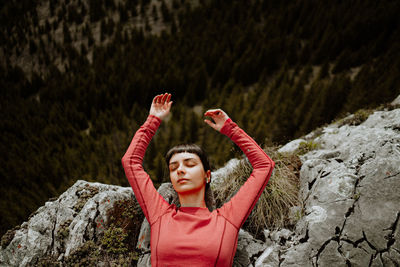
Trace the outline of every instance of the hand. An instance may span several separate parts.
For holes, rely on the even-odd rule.
[[[205,124],[206,123],[213,128],[218,131],[220,131],[224,124],[227,119],[229,119],[229,117],[223,110],[219,109],[210,109],[204,113],[204,117],[205,116],[211,117],[214,121],[214,122],[209,121],[211,120],[204,120]]]
[[[150,110],[150,115],[154,115],[162,120],[168,115],[173,102],[171,100],[170,102],[171,96],[171,94],[166,93],[164,94],[158,95],[154,97]]]

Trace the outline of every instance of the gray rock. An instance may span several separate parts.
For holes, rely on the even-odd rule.
[[[260,266],[348,266],[398,266],[400,262],[400,207],[400,133],[398,125],[400,125],[400,109],[372,113],[366,121],[357,126],[332,124],[322,129],[322,133],[312,141],[320,144],[321,148],[301,156],[302,164],[300,175],[300,193],[304,207],[304,215],[297,223],[291,240],[283,246],[275,235],[268,232],[266,236],[268,247],[256,262]]]
[[[395,100],[391,102],[392,107],[393,106],[400,105],[400,94]]]
[[[90,183],[85,181],[79,180],[56,200],[47,202],[33,214],[27,222],[23,223],[20,229],[16,231],[14,237],[5,249],[0,249],[0,264],[8,266],[19,266],[34,265],[36,261],[44,256],[52,256],[61,260],[77,249],[85,242],[89,240],[96,240],[101,234],[107,221],[106,212],[113,206],[114,202],[123,199],[129,199],[133,197],[132,189],[97,183]]]
[[[307,142],[303,139],[297,139],[288,143],[279,149],[278,152],[283,153],[292,153],[296,151],[299,147],[299,145],[303,142]]]
[[[229,175],[239,163],[240,161],[239,159],[233,158],[234,159],[230,159],[225,165],[225,166],[216,170],[211,173],[212,182],[212,186],[217,186],[221,183],[223,182],[222,176],[223,177],[225,177]]]
[[[317,264],[321,266],[346,266],[346,262],[343,256],[338,250],[338,243],[332,240],[330,240],[320,253],[318,258],[317,259]]]

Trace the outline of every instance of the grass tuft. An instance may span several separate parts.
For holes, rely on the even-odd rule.
[[[298,196],[299,188],[299,173],[301,166],[301,162],[299,158],[296,154],[282,154],[277,152],[276,148],[268,148],[264,150],[276,163],[274,171],[265,189],[249,217],[244,225],[244,229],[252,233],[257,237],[262,237],[262,233],[263,229],[292,228],[294,223],[289,217],[290,208],[301,204]],[[251,174],[252,168],[247,159],[243,159],[230,174],[223,178],[223,181],[219,182],[218,188],[213,188],[218,208],[226,202],[237,192]]]

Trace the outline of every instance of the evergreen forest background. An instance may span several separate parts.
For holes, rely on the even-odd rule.
[[[120,161],[134,133],[145,120],[153,97],[162,92],[172,92],[174,103],[170,119],[162,124],[147,152],[144,163],[156,186],[168,180],[164,156],[169,147],[179,143],[193,142],[203,146],[208,153],[214,168],[222,167],[227,160],[241,154],[229,140],[204,124],[202,114],[206,109],[220,107],[262,146],[280,145],[305,134],[317,127],[362,108],[373,108],[394,99],[400,92],[400,2],[385,0],[324,1],[310,0],[252,0],[248,1],[224,0],[14,0],[0,3],[0,89],[1,162],[0,167],[0,234],[26,220],[30,214],[50,198],[58,196],[79,179],[128,186]]]

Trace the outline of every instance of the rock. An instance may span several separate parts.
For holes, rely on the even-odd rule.
[[[269,246],[256,261],[255,263],[255,267],[266,267],[279,266],[279,255],[278,253],[279,249],[275,246]]]
[[[400,94],[395,100],[391,102],[392,107],[393,106],[397,106],[400,105]]]
[[[355,248],[353,244],[345,241],[340,241],[339,245],[338,250],[340,250],[344,257],[351,265],[368,266],[370,259],[371,255],[375,252],[369,248],[367,243],[362,243]]]
[[[219,169],[212,172],[211,175],[212,183],[214,186],[218,186],[219,183],[223,181],[224,180],[219,178],[223,177],[228,176],[230,172],[232,172],[237,165],[239,164],[240,160],[235,158],[231,159],[225,164],[225,166]]]
[[[292,153],[296,151],[299,147],[301,143],[306,142],[306,140],[302,139],[297,139],[288,143],[279,149],[278,152],[283,153]]]
[[[0,265],[18,266],[34,265],[39,259],[49,255],[60,260],[69,255],[81,246],[85,242],[89,240],[96,240],[103,233],[107,220],[106,212],[113,206],[114,202],[123,199],[131,199],[133,195],[132,189],[97,183],[90,183],[85,181],[79,180],[56,200],[48,202],[36,211],[27,222],[23,223],[20,229],[16,231],[14,236],[10,243],[5,248],[0,251]]]
[[[338,248],[338,243],[332,240],[330,240],[324,248],[321,248],[322,251],[317,258],[317,265],[324,266],[346,266],[346,262],[343,256],[339,253]]]
[[[266,249],[266,245],[262,242],[261,241],[254,238],[251,234],[247,232],[242,229],[240,229],[238,238],[238,242],[237,249],[234,259],[233,266],[248,266],[256,259],[253,257],[257,256]]]
[[[283,246],[279,243],[279,238],[270,233],[266,236],[268,247],[256,262],[261,262],[267,266],[345,266],[349,265],[360,266],[399,266],[399,250],[400,186],[400,134],[398,125],[400,125],[400,108],[395,110],[374,112],[367,120],[357,126],[332,124],[322,129],[321,134],[312,141],[322,146],[301,156],[303,164],[300,173],[300,193],[304,207],[304,215],[297,223],[290,242]]]

